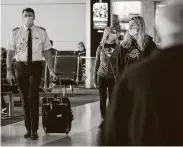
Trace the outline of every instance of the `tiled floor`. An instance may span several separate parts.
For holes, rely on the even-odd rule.
[[[29,138],[30,139],[27,139],[23,138],[24,133],[26,132],[23,121],[4,126],[1,127],[1,146],[86,146],[97,145],[98,134],[99,130],[98,127],[100,123],[100,118],[99,101],[79,106],[72,108],[73,109],[74,119],[72,123],[72,128],[69,134],[69,136],[66,136],[66,134],[45,134],[45,133],[42,127],[42,119],[40,115],[39,129],[38,133],[39,135],[39,139],[34,141]]]

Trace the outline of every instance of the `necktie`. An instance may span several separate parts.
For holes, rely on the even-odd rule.
[[[29,30],[28,39],[28,45],[27,58],[27,63],[30,63],[32,60],[32,39],[31,30],[29,27],[28,32]]]

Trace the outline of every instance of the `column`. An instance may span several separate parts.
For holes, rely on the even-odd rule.
[[[93,72],[95,59],[96,53],[96,51],[100,43],[103,33],[99,31],[98,30],[93,28],[93,4],[97,2],[107,2],[108,4],[108,21],[107,26],[110,26],[110,0],[86,0],[86,46],[87,50],[86,55],[86,74],[87,78],[85,83],[85,87],[88,88],[94,88],[93,83]]]

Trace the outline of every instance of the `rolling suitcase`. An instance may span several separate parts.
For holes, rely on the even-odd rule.
[[[58,97],[56,93],[55,97],[48,97],[47,91],[46,93],[46,97],[42,99],[42,122],[43,128],[46,134],[49,133],[64,133],[68,134],[70,132],[72,125],[73,116],[70,101],[68,98],[69,97],[63,97],[61,93],[61,80],[59,80],[60,82],[60,97]]]

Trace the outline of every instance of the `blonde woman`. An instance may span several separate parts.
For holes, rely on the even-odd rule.
[[[111,95],[115,82],[117,67],[117,61],[120,48],[120,44],[118,43],[117,42],[117,31],[112,27],[107,27],[104,31],[102,39],[100,44],[96,52],[96,57],[94,71],[94,78],[93,76],[94,82],[94,86],[99,90],[100,100],[100,109],[102,120],[101,125],[98,127],[102,127],[103,121],[106,114],[106,110],[107,92],[108,92],[109,97],[109,101],[110,103]]]
[[[135,62],[138,60],[142,59],[142,58],[150,56],[153,50],[156,49],[156,46],[154,42],[153,43],[153,38],[146,33],[145,24],[144,19],[140,16],[136,16],[132,18],[131,19],[129,22],[129,29],[124,36],[124,40],[122,42],[121,40],[122,49],[120,53],[118,65],[119,65],[119,73],[120,73],[124,70],[125,66],[126,66]]]

